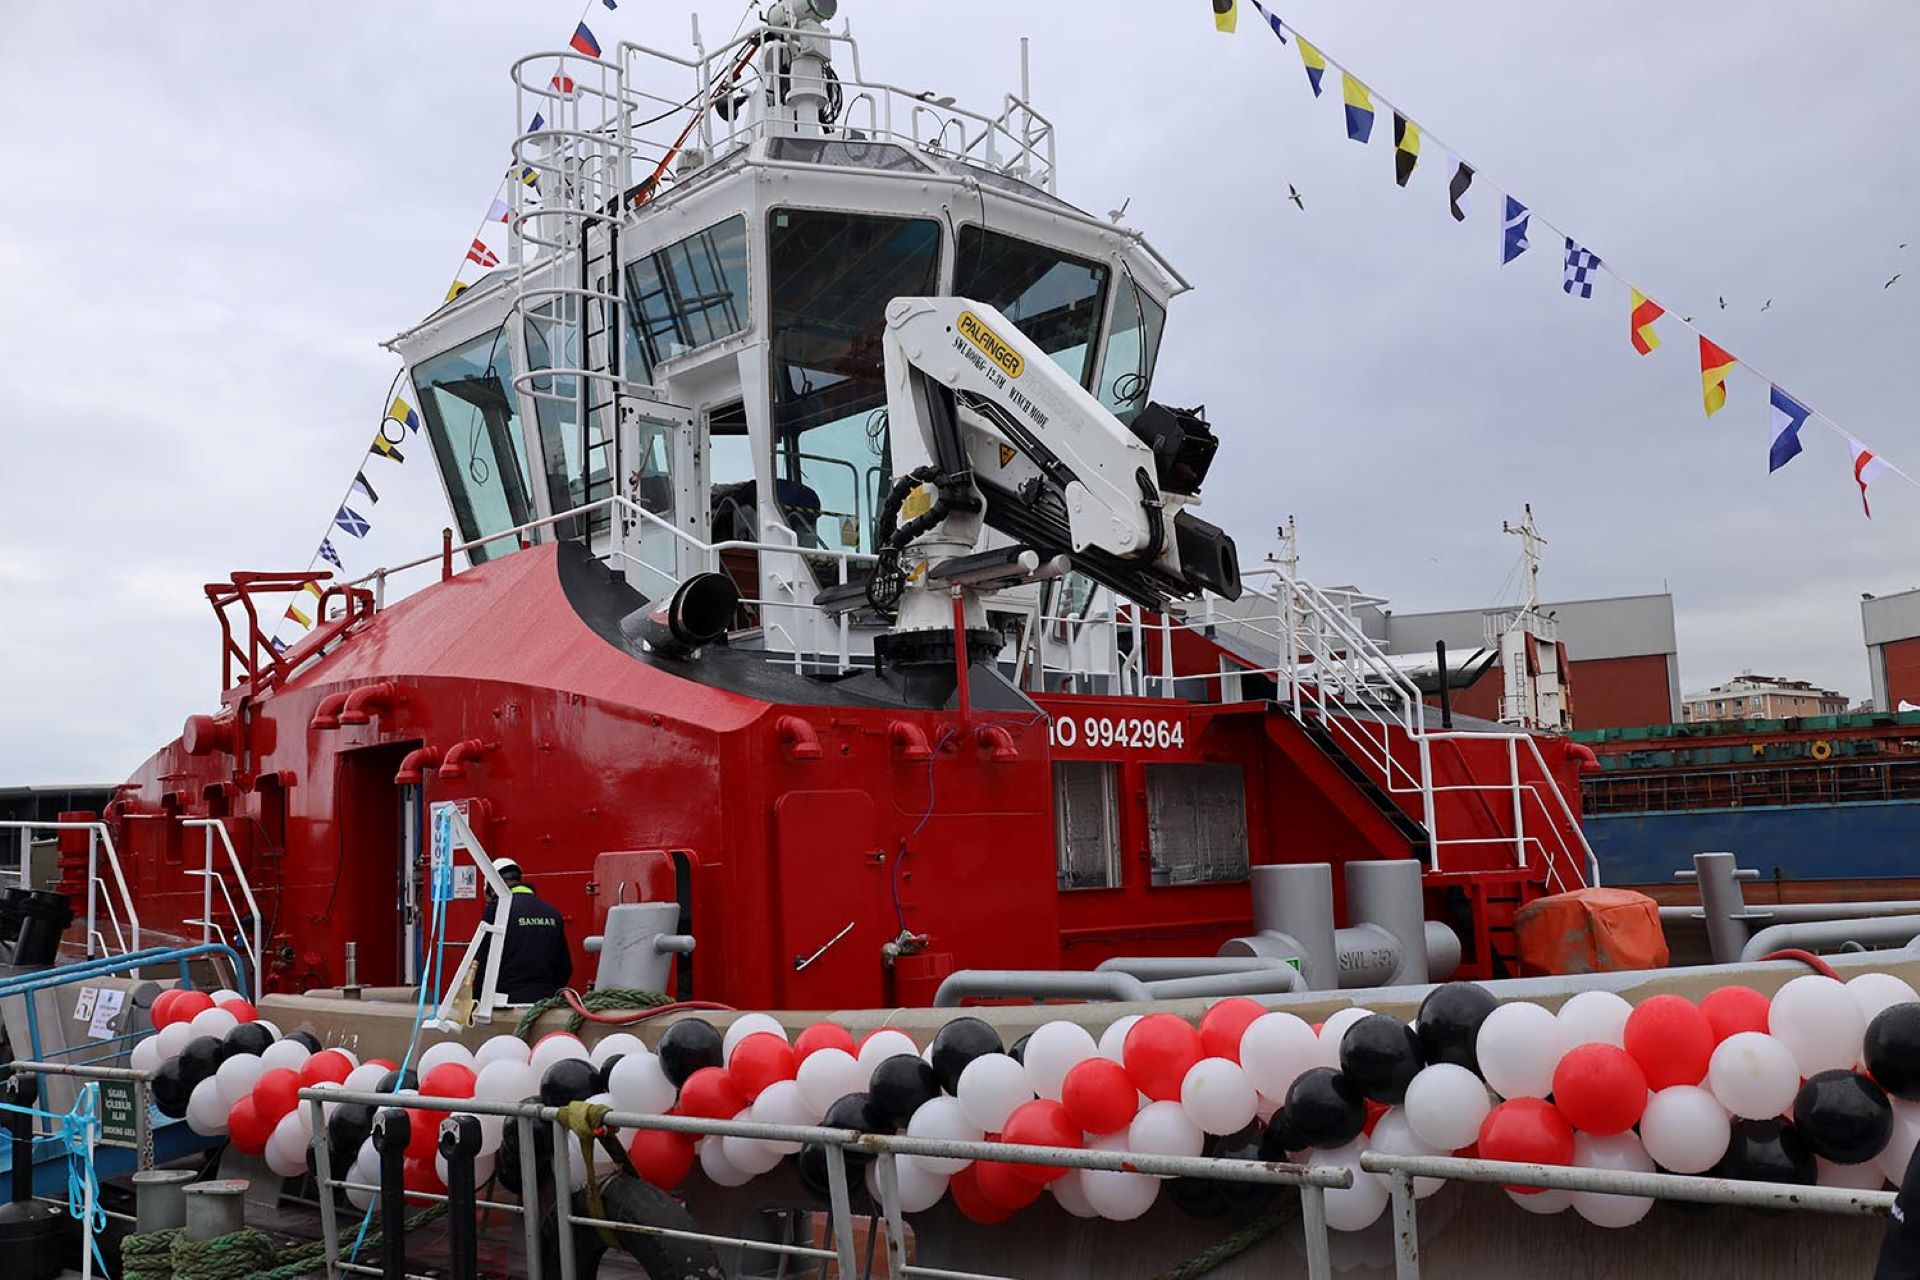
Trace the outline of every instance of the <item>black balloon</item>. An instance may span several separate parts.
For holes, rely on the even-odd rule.
[[[189,1090],[213,1074],[223,1059],[221,1053],[222,1041],[211,1036],[200,1036],[190,1041],[177,1057],[181,1068],[181,1078]]]
[[[1733,1179],[1811,1185],[1816,1182],[1817,1168],[1813,1152],[1791,1123],[1778,1119],[1752,1120],[1740,1119],[1733,1121],[1729,1150],[1711,1172],[1711,1176]]]
[[[1194,1217],[1206,1219],[1229,1213],[1249,1215],[1265,1212],[1277,1195],[1277,1188],[1266,1184],[1180,1177],[1167,1183],[1167,1191],[1177,1205]],[[1233,1135],[1208,1138],[1202,1155],[1223,1159],[1259,1161],[1269,1158],[1264,1154],[1266,1130],[1257,1121]]]
[[[711,1024],[701,1019],[687,1019],[673,1023],[663,1034],[656,1049],[663,1073],[677,1088],[702,1067],[724,1067],[724,1036]]]
[[[1288,1090],[1285,1106],[1287,1121],[1304,1146],[1323,1150],[1343,1146],[1359,1135],[1364,1127],[1367,1113],[1364,1096],[1356,1085],[1340,1072],[1326,1067],[1315,1067],[1301,1074]]]
[[[1456,981],[1437,987],[1423,1002],[1415,1022],[1421,1057],[1426,1064],[1449,1063],[1466,1067],[1478,1074],[1480,1070],[1475,1045],[1481,1025],[1499,1002],[1484,988],[1472,982]]]
[[[556,1107],[591,1098],[599,1089],[596,1071],[588,1060],[569,1058],[554,1062],[547,1070],[541,1081],[539,1097],[544,1105]]]
[[[505,1189],[518,1195],[522,1192],[520,1126],[510,1119],[504,1126],[502,1139],[496,1162],[497,1177]],[[543,1172],[551,1167],[553,1152],[552,1125],[536,1122],[532,1124],[537,1169]],[[526,1103],[539,1103],[538,1097],[529,1097],[521,1100]]]
[[[1262,1136],[1259,1159],[1268,1162],[1292,1162],[1292,1153],[1306,1151],[1309,1145],[1292,1125],[1283,1106],[1268,1119]]]
[[[374,1092],[386,1094],[417,1091],[419,1087],[419,1080],[417,1072],[409,1068],[404,1070],[398,1069],[387,1071],[376,1084]]]
[[[916,1055],[898,1054],[881,1061],[873,1072],[868,1090],[874,1110],[893,1129],[905,1126],[917,1108],[940,1095],[940,1084],[933,1067]]]
[[[831,1194],[826,1149],[823,1144],[808,1144],[792,1159],[796,1175],[802,1186],[821,1201],[831,1203]],[[865,1215],[876,1214],[880,1211],[868,1193],[864,1176],[854,1162],[853,1153],[848,1153],[847,1163],[850,1174],[847,1181],[850,1207],[853,1213]]]
[[[165,1116],[175,1119],[183,1118],[193,1086],[186,1081],[183,1072],[181,1059],[177,1057],[166,1061],[158,1068],[151,1084],[151,1088],[154,1104]]]
[[[843,1096],[830,1106],[821,1122],[823,1128],[852,1130],[863,1133],[884,1134],[892,1133],[894,1128],[868,1093],[854,1093]],[[825,1147],[821,1144],[807,1144],[799,1154],[798,1169],[803,1181],[820,1194],[825,1195],[827,1185]],[[846,1165],[851,1175],[861,1175],[874,1157],[869,1153],[847,1150],[845,1154]],[[864,1183],[860,1176],[849,1176],[849,1184],[864,1193]],[[818,1175],[817,1183],[807,1181],[813,1173]]]
[[[332,1114],[327,1120],[327,1139],[336,1176],[342,1176],[348,1170],[371,1133],[374,1110],[370,1105],[344,1103],[335,1107]]]
[[[1854,1072],[1836,1069],[1818,1073],[1806,1080],[1795,1097],[1792,1114],[1795,1128],[1815,1154],[1839,1164],[1862,1164],[1881,1154],[1891,1136],[1893,1123],[1892,1107],[1884,1091],[1874,1082]]]
[[[323,1047],[319,1039],[313,1033],[303,1030],[298,1030],[286,1036],[285,1038],[301,1044],[308,1049],[310,1053],[319,1053]]]
[[[261,1054],[275,1040],[271,1029],[257,1022],[236,1024],[224,1037],[224,1044],[231,1050],[230,1054]]]
[[[951,1019],[937,1031],[932,1039],[930,1060],[941,1087],[949,1094],[956,1093],[959,1077],[967,1065],[981,1055],[1004,1052],[1003,1040],[995,1029],[980,1018],[968,1016]]]
[[[1889,1094],[1907,1100],[1920,1100],[1920,1003],[1906,1002],[1890,1006],[1874,1017],[1867,1027],[1864,1043],[1864,1061],[1873,1079]]]
[[[1397,1105],[1404,1101],[1408,1086],[1424,1064],[1418,1038],[1413,1030],[1394,1017],[1374,1013],[1352,1023],[1343,1034],[1340,1049],[1341,1071],[1371,1100]]]
[[[1024,1065],[1024,1053],[1033,1033],[1029,1032],[1019,1037],[1006,1051],[1014,1059]]]
[[[607,1092],[612,1072],[616,1064],[620,1062],[626,1055],[616,1053],[609,1056],[600,1063],[595,1071],[595,1092]]]

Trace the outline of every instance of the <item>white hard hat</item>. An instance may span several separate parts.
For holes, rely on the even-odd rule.
[[[514,858],[503,856],[493,859],[492,865],[495,873],[503,875],[509,871],[517,873],[521,872],[520,864]]]

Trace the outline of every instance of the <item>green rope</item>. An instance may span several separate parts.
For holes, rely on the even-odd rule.
[[[121,1280],[172,1280],[174,1272],[171,1256],[172,1242],[183,1233],[178,1227],[154,1232],[131,1234],[123,1238],[121,1245]]]
[[[276,1261],[276,1251],[272,1241],[264,1232],[250,1228],[243,1229],[203,1241],[196,1241],[182,1234],[173,1239],[171,1250],[172,1269],[175,1280],[250,1280]]]
[[[1262,1242],[1294,1217],[1295,1211],[1292,1201],[1283,1203],[1194,1257],[1156,1276],[1153,1280],[1196,1280]]]
[[[672,1003],[671,998],[659,992],[642,989],[622,988],[605,988],[588,992],[580,996],[581,1004],[594,1012],[653,1008]],[[554,1010],[571,1008],[564,993],[558,993],[532,1004],[521,1017],[514,1030],[515,1035],[529,1042],[535,1038],[534,1030],[541,1017]],[[565,1025],[565,1030],[577,1034],[587,1020],[575,1010]]]
[[[202,1242],[187,1239],[180,1228],[126,1236],[121,1244],[122,1280],[297,1280],[325,1271],[325,1243],[321,1240],[278,1250],[266,1234],[250,1228]],[[430,1224],[447,1214],[447,1206],[441,1202],[408,1217],[402,1229],[409,1232]],[[369,1230],[361,1251],[377,1250],[383,1240],[378,1225]]]
[[[315,1241],[290,1249],[282,1249],[276,1260],[278,1265],[271,1269],[249,1274],[250,1280],[294,1280],[325,1271],[325,1241]],[[409,1216],[403,1223],[403,1232],[412,1232],[444,1217],[448,1210],[443,1201]],[[382,1232],[376,1215],[375,1225],[370,1227],[361,1248],[361,1259],[366,1259],[370,1253],[377,1250],[382,1242]],[[190,1280],[183,1276],[179,1280]]]

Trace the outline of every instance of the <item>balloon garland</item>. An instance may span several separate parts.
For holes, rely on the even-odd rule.
[[[1749,987],[1721,987],[1696,1002],[1670,994],[1631,1004],[1610,992],[1580,992],[1555,1012],[1459,981],[1432,990],[1412,1024],[1363,1009],[1343,1009],[1318,1026],[1239,997],[1214,1004],[1196,1025],[1167,1012],[1119,1019],[1098,1041],[1076,1022],[1047,1022],[1008,1051],[997,1029],[975,1015],[947,1021],[923,1050],[897,1029],[856,1037],[834,1023],[816,1023],[792,1037],[769,1015],[739,1017],[723,1032],[697,1017],[674,1022],[652,1050],[624,1031],[587,1046],[571,1033],[429,1046],[411,1072],[275,1028],[232,992],[166,991],[153,1007],[156,1034],[134,1046],[133,1066],[154,1072],[155,1105],[205,1136],[223,1136],[285,1177],[304,1172],[312,1130],[296,1091],[316,1087],[560,1105],[586,1099],[626,1112],[829,1126],[926,1138],[1309,1163],[1353,1170],[1353,1187],[1326,1192],[1331,1228],[1355,1232],[1378,1220],[1388,1203],[1388,1179],[1359,1170],[1360,1154],[1476,1154],[1483,1159],[1869,1188],[1900,1179],[1920,1140],[1920,995],[1899,978],[1874,972],[1843,983],[1817,974],[1791,979],[1771,999]],[[897,1162],[902,1209],[919,1213],[946,1199],[974,1222],[1000,1223],[1045,1195],[1073,1216],[1125,1221],[1149,1211],[1162,1192],[1198,1217],[1263,1210],[1273,1188],[1125,1173],[911,1155]],[[793,1143],[637,1131],[628,1148],[640,1176],[669,1190],[695,1175],[736,1187],[792,1158],[801,1181],[825,1194],[825,1153]],[[1651,1198],[1508,1187],[1513,1202],[1535,1214],[1572,1210],[1601,1227],[1629,1227],[1647,1214]],[[322,1108],[334,1166],[356,1182],[377,1183],[371,1107],[329,1102]],[[445,1168],[434,1147],[440,1113],[416,1110],[404,1175],[410,1191],[444,1191]],[[518,1190],[518,1129],[484,1116],[476,1176]],[[877,1195],[870,1157],[850,1152],[847,1165]],[[1439,1191],[1439,1179],[1418,1178],[1416,1196]],[[551,1135],[540,1125],[534,1135],[549,1160]],[[363,1208],[372,1193],[349,1190],[348,1199]]]

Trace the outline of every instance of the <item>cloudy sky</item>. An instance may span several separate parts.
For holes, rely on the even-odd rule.
[[[1531,253],[1502,269],[1492,189],[1507,187],[1668,305],[1920,476],[1912,353],[1920,325],[1920,84],[1911,72],[1920,8],[1905,0],[1567,0],[1294,0],[1281,13],[1481,169],[1482,200],[1465,227],[1449,219],[1435,141],[1406,191],[1394,188],[1385,111],[1369,148],[1345,139],[1336,89],[1314,101],[1297,58],[1249,14],[1234,39],[1214,34],[1204,0],[845,0],[869,75],[989,104],[1017,84],[1016,36],[1031,35],[1035,98],[1060,126],[1062,195],[1097,213],[1120,204],[1198,286],[1175,304],[1156,395],[1206,405],[1227,450],[1205,497],[1251,561],[1272,548],[1272,526],[1296,514],[1309,576],[1367,586],[1406,610],[1493,605],[1518,549],[1498,528],[1530,501],[1551,543],[1543,586],[1559,599],[1671,589],[1677,602],[1683,682],[1692,688],[1753,667],[1867,693],[1859,596],[1919,586],[1920,491],[1890,479],[1863,520],[1843,441],[1810,427],[1804,456],[1768,477],[1766,384],[1737,374],[1724,412],[1703,419],[1693,339],[1676,325],[1650,359],[1627,347],[1626,298],[1609,283],[1589,302],[1562,294],[1559,242],[1537,229]],[[512,57],[562,43],[579,10],[571,0],[312,6],[0,0],[0,118],[8,121],[12,196],[0,207],[0,349],[6,353],[0,510],[0,782],[116,780],[217,696],[216,630],[199,586],[234,569],[304,567],[375,425],[396,361],[376,345],[437,303],[487,202],[513,128]],[[430,471],[411,458],[382,492],[376,552],[384,563],[431,549],[444,516]],[[602,39],[684,45],[687,0],[628,0],[590,15]],[[733,29],[741,7],[699,3],[709,41]]]

